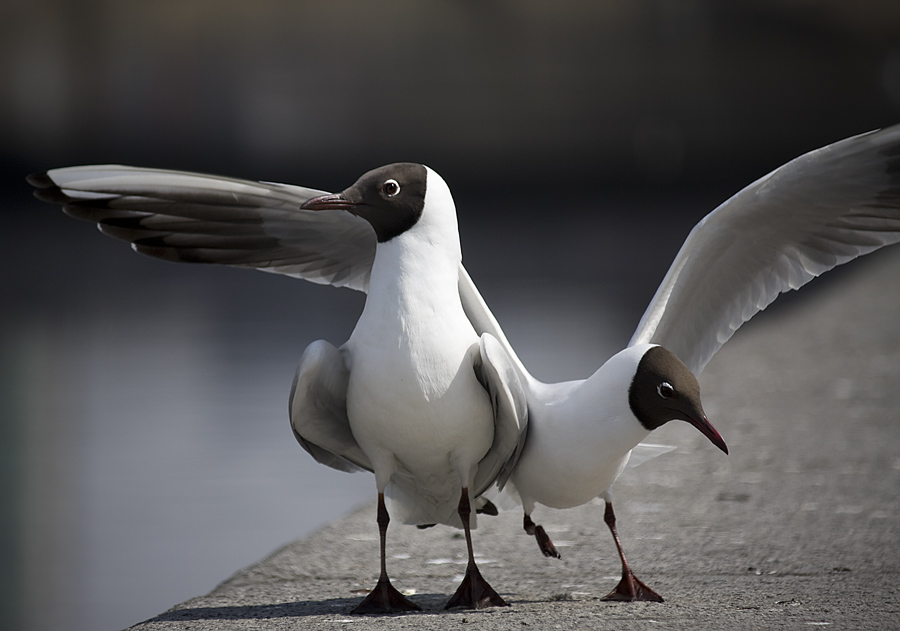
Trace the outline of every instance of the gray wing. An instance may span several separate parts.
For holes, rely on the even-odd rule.
[[[364,470],[372,471],[371,463],[359,447],[351,431],[346,409],[346,396],[349,371],[339,350],[326,341],[320,340],[309,345],[301,357],[292,388],[289,406],[291,425],[295,436],[300,444],[316,461],[336,469],[349,472]]]
[[[532,378],[518,357],[505,335],[502,329],[472,280],[464,266],[460,262],[458,278],[458,289],[465,314],[476,331],[480,335],[487,333],[494,337],[506,353],[507,357],[523,380],[527,382]]]
[[[798,288],[826,271],[879,248],[900,241],[900,125],[856,136],[805,154],[751,184],[708,215],[692,230],[643,316],[630,344],[657,343],[674,352],[695,374],[699,374],[714,354],[744,322],[771,303],[781,292]]]
[[[216,263],[280,273],[315,282],[366,291],[376,247],[376,237],[371,227],[365,220],[340,210],[311,211],[298,208],[303,202],[324,192],[290,185],[249,181],[185,172],[114,165],[99,165],[55,169],[29,177],[27,181],[37,188],[34,195],[45,201],[64,204],[64,211],[74,217],[97,223],[102,233],[131,242],[136,252],[171,261],[183,262]]]
[[[526,395],[515,367],[498,341],[488,333],[480,337],[479,352],[475,357],[474,367],[477,378],[489,394],[494,414],[494,438],[492,446],[479,463],[475,478],[473,496],[478,496],[495,483],[501,488],[505,485],[525,443],[528,420]]]

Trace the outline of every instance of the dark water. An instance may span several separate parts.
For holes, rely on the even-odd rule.
[[[30,244],[14,244],[24,255],[6,284],[2,337],[3,541],[2,587],[22,629],[116,629],[159,613],[176,602],[207,591],[231,573],[369,499],[372,485],[367,476],[341,474],[316,465],[295,443],[287,422],[287,399],[297,358],[312,334],[339,341],[347,335],[362,298],[337,292],[324,312],[278,294],[303,283],[275,283],[275,289],[253,287],[262,275],[225,270],[184,270],[141,259],[122,246],[109,258],[92,253],[80,259],[60,236],[20,227],[18,235]],[[85,225],[78,237],[87,248],[108,244]]]

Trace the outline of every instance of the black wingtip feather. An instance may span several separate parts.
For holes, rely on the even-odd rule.
[[[51,188],[56,186],[55,182],[52,180],[46,172],[40,172],[38,173],[33,173],[26,176],[26,182],[32,186],[39,189]]]
[[[160,236],[151,236],[147,237],[143,237],[133,240],[132,243],[142,249],[149,250],[155,250],[159,248],[164,248],[168,249],[172,247],[166,242],[164,237]]]
[[[490,501],[485,498],[480,498],[484,500],[484,505],[476,509],[477,514],[484,514],[490,516],[498,516],[499,514],[498,508]]]
[[[141,221],[145,218],[144,214],[139,216],[119,216],[104,218],[97,222],[103,226],[109,226],[114,228],[133,229],[141,229],[142,227]]]
[[[57,204],[67,204],[72,201],[71,197],[67,195],[59,188],[52,184],[51,187],[36,189],[33,193],[36,198],[45,202]]]

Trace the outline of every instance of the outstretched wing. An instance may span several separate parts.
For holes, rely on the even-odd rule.
[[[30,176],[27,181],[37,188],[34,195],[45,201],[63,204],[65,212],[74,217],[97,223],[103,233],[130,242],[137,252],[175,262],[216,263],[280,273],[315,282],[366,291],[376,247],[376,236],[368,222],[350,213],[338,210],[311,211],[300,208],[301,203],[324,192],[291,185],[249,181],[185,172],[114,165],[61,168]]]
[[[798,288],[826,271],[879,248],[900,241],[900,126],[852,137],[798,157],[737,193],[705,218],[690,233],[643,316],[630,344],[657,343],[674,352],[695,374],[699,374],[714,354],[744,322],[771,303],[782,292]]]

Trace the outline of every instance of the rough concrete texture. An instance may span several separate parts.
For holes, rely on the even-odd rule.
[[[388,531],[389,569],[396,585],[424,609],[423,613],[377,617],[354,617],[348,613],[377,578],[378,550],[374,506],[369,506],[235,574],[206,596],[195,598],[133,628],[140,631],[309,628],[444,629],[470,624],[489,629],[553,628],[615,629],[900,628],[900,497],[900,252],[885,252],[816,284],[745,326],[712,361],[701,378],[706,411],[732,449],[726,457],[685,423],[671,423],[652,436],[653,441],[678,445],[678,450],[626,472],[613,489],[624,548],[637,575],[666,598],[666,603],[613,604],[599,601],[614,585],[620,567],[598,503],[563,512],[540,508],[534,514],[562,551],[562,560],[545,559],[522,529],[519,511],[481,519],[474,541],[483,573],[512,607],[478,611],[441,611],[462,575],[465,545],[460,533],[443,526],[424,531],[394,523]]]

